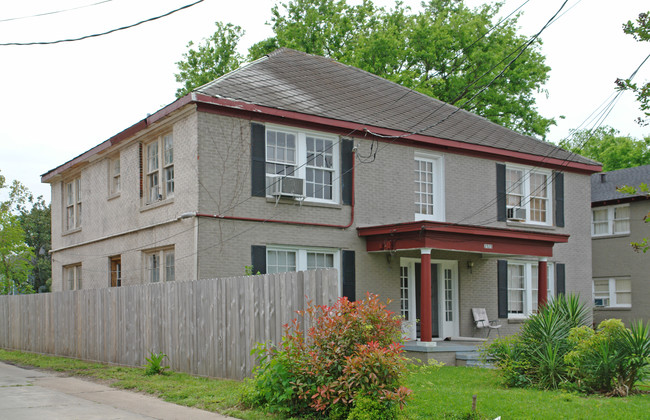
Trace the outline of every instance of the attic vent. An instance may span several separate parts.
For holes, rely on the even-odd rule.
[[[286,176],[281,177],[267,177],[267,182],[269,194],[275,197],[288,197],[299,198],[304,197],[304,181],[302,178]]]

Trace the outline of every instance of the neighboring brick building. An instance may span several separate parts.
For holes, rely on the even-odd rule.
[[[650,165],[591,175],[592,209],[592,249],[593,271],[594,323],[598,323],[604,319],[613,318],[621,319],[627,325],[636,320],[650,321],[650,255],[637,252],[631,247],[631,243],[650,237],[650,225],[644,222],[650,211],[650,197],[642,191],[635,195],[628,195],[617,191],[618,187],[626,185],[638,187],[642,183],[650,183]]]
[[[536,308],[538,274],[547,272],[549,293],[575,292],[591,302],[591,239],[589,233],[589,176],[601,169],[599,164],[533,138],[517,134],[483,118],[330,59],[282,49],[199,88],[73,160],[43,174],[43,181],[52,184],[53,289],[94,288],[170,280],[182,281],[244,274],[247,265],[260,273],[333,266],[339,269],[341,294],[359,298],[369,291],[394,300],[390,307],[410,320],[423,319],[425,340],[431,327],[433,337],[474,335],[471,307],[486,307],[489,316],[503,318],[506,332],[516,330],[516,323]],[[431,294],[431,299],[420,300],[420,294]],[[431,282],[419,282],[430,275]]]

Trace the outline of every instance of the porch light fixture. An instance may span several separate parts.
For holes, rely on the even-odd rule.
[[[467,261],[467,267],[469,270],[471,274],[472,272],[472,270],[474,266],[474,262],[472,261]]]

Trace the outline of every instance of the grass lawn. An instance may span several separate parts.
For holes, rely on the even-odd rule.
[[[431,374],[411,374],[406,385],[414,391],[405,413],[408,419],[447,419],[464,418],[470,413],[472,404],[472,395],[477,395],[477,409],[483,419],[493,419],[501,415],[503,420],[516,419],[650,419],[650,394],[638,394],[625,398],[609,398],[598,396],[588,396],[560,391],[545,391],[533,389],[504,388],[501,384],[497,371],[488,369],[459,367],[443,367]],[[650,391],[650,383],[639,388]]]
[[[513,419],[632,419],[650,418],[650,394],[636,395],[626,398],[606,398],[595,396],[588,397],[559,391],[543,391],[528,389],[505,389],[501,385],[496,371],[476,368],[452,367],[443,367],[436,371],[411,373],[406,384],[414,392],[404,413],[406,419],[464,419],[471,409],[472,395],[477,395],[479,412],[485,420],[502,416],[502,420]],[[182,405],[213,411],[243,419],[267,419],[273,417],[256,410],[244,410],[238,406],[238,398],[244,384],[237,381],[207,379],[174,372],[164,375],[144,376],[144,369],[122,367],[55,357],[0,350],[0,360],[23,365],[104,381],[117,388],[134,390],[155,395],[166,401]],[[650,383],[643,387],[650,392]]]

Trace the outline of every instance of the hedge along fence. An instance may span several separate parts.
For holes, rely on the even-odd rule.
[[[219,279],[149,284],[115,288],[93,289],[18,296],[0,296],[0,348],[11,349],[131,366],[142,366],[151,351],[166,353],[171,370],[204,376],[237,379],[250,376],[256,359],[250,353],[257,342],[271,341],[276,343],[281,340],[284,325],[296,317],[295,311],[306,309],[308,300],[318,305],[332,305],[338,297],[338,277],[336,269],[328,269]]]

